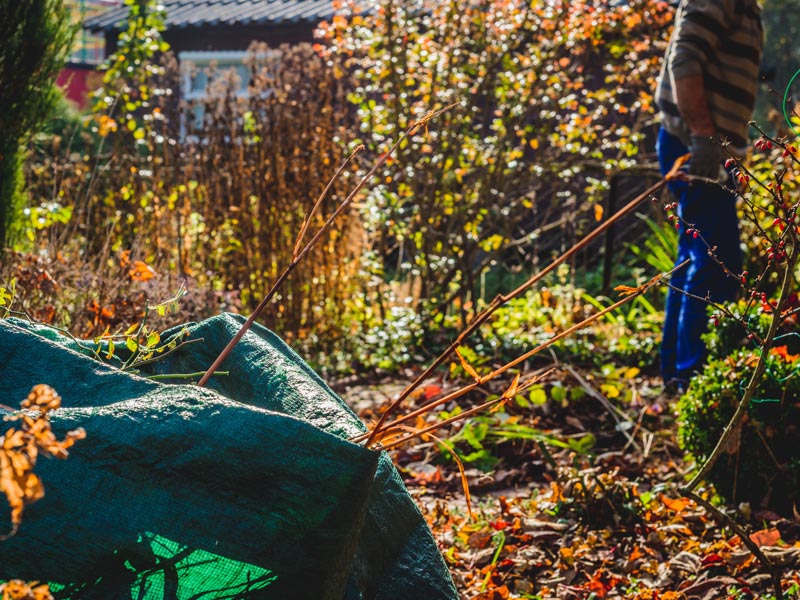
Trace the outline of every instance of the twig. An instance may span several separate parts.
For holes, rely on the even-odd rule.
[[[352,202],[356,196],[401,144],[406,139],[431,120],[454,106],[451,104],[437,111],[431,112],[412,124],[403,134],[379,159],[337,208],[307,244],[298,252],[239,330],[208,369],[197,385],[203,388],[210,378],[230,354],[236,345],[264,310],[282,284],[338,218]]]
[[[358,153],[364,149],[364,145],[360,145],[352,152],[340,166],[324,188],[311,210],[304,220],[297,238],[292,255],[294,259],[300,251],[302,241],[306,234],[313,217],[319,209],[324,199],[334,183],[339,177],[346,167]]]
[[[618,426],[624,422],[629,423],[633,428],[637,425],[622,411],[616,407],[599,391],[593,386],[570,365],[565,365],[565,367],[578,382],[588,395],[596,399],[612,415]],[[633,437],[621,425],[619,428],[628,441],[628,445],[632,445],[641,454],[642,450]]]
[[[757,364],[733,416],[725,427],[719,440],[711,454],[705,461],[695,476],[681,491],[686,494],[693,491],[706,476],[716,463],[727,446],[731,437],[740,424],[747,410],[765,369],[769,348],[774,338],[781,320],[781,310],[790,287],[793,275],[792,265],[795,265],[800,254],[800,247],[795,245],[787,262],[783,280],[776,307],[767,333],[764,338]]]
[[[624,298],[554,336],[536,347],[490,373],[481,377],[471,384],[464,387],[403,416],[388,424],[382,419],[376,424],[372,431],[355,437],[350,441],[357,442],[367,440],[365,445],[369,447],[374,441],[376,437],[383,434],[394,427],[429,411],[433,408],[459,397],[488,381],[495,378],[527,360],[536,354],[548,348],[558,341],[585,327],[641,295],[668,276],[689,264],[689,258],[666,273],[662,273],[630,292]],[[397,406],[399,402],[395,401],[392,406]]]
[[[146,376],[147,379],[156,380],[183,379],[188,379],[201,376],[206,372],[204,371],[198,371],[200,372],[186,373],[168,374],[152,375]],[[217,371],[216,374],[219,375],[223,375],[227,376],[231,373],[228,371]]]
[[[465,419],[473,415],[489,409],[501,403],[508,402],[511,398],[505,395],[486,402],[480,405],[422,429],[415,431],[409,435],[394,439],[390,442],[386,444],[379,444],[379,448],[385,450],[391,449],[404,443],[412,439],[429,433],[451,424]],[[521,391],[536,383],[545,375],[551,371],[549,371],[541,376],[533,376],[517,389]],[[384,430],[384,432],[397,428],[407,428],[396,422]],[[422,408],[431,409],[431,405]]]
[[[626,205],[542,270],[535,274],[516,289],[506,295],[500,294],[462,331],[445,351],[441,354],[409,385],[387,409],[380,418],[376,426],[375,431],[379,430],[388,418],[411,394],[437,368],[482,324],[498,309],[506,303],[524,293],[539,281],[577,253],[598,237],[617,221],[635,209],[640,203],[660,190],[669,181],[666,177],[649,188]],[[369,439],[367,445],[371,443],[373,439]]]
[[[723,525],[728,525],[739,537],[743,543],[759,561],[763,567],[767,569],[772,581],[775,598],[777,600],[783,600],[781,584],[781,570],[779,566],[775,564],[762,552],[758,546],[741,527],[732,518],[721,511],[697,494],[691,491],[682,490],[686,497],[690,498],[702,506],[711,513],[718,522]]]

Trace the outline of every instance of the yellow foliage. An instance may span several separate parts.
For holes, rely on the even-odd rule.
[[[0,439],[0,490],[6,497],[11,509],[12,530],[4,536],[0,536],[0,540],[13,536],[20,526],[25,506],[44,497],[44,488],[41,480],[33,471],[40,451],[46,456],[64,459],[69,455],[67,449],[73,445],[75,441],[86,437],[83,428],[68,432],[63,440],[59,441],[52,432],[49,417],[50,412],[61,407],[61,398],[53,388],[43,383],[33,387],[27,398],[21,402],[21,408],[27,412],[7,417],[6,421],[19,421],[19,427],[10,427]],[[37,598],[40,596],[7,596],[4,590],[2,598]]]

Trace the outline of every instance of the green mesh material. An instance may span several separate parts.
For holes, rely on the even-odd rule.
[[[45,484],[45,498],[27,507],[19,534],[0,544],[0,579],[50,580],[58,598],[218,600],[227,598],[424,600],[453,599],[458,597],[434,540],[388,457],[345,440],[365,428],[356,416],[282,340],[259,325],[246,334],[222,368],[231,374],[213,377],[206,390],[190,385],[160,383],[117,370],[79,353],[76,343],[48,328],[11,319],[0,321],[0,404],[15,405],[38,383],[50,384],[63,398],[63,407],[50,419],[59,438],[68,430],[83,426],[88,438],[75,444],[67,461],[42,458],[36,467]],[[146,376],[204,371],[244,321],[237,315],[223,315],[188,327],[190,340],[203,338],[148,366]]]

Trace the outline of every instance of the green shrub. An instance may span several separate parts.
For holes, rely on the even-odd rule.
[[[570,284],[561,283],[538,290],[532,290],[497,310],[491,324],[481,329],[485,350],[491,348],[504,360],[509,360],[545,342],[557,334],[580,322],[611,304],[613,300],[604,298],[596,299]],[[562,359],[603,366],[610,362],[618,362],[625,365],[645,368],[652,366],[660,331],[661,315],[643,296],[628,305],[610,313],[583,329],[579,330],[556,343],[553,348]],[[547,352],[542,357],[551,358]]]
[[[732,443],[710,472],[708,479],[715,484],[719,493],[732,502],[748,501],[756,505],[768,505],[776,510],[788,512],[800,495],[800,379],[797,372],[800,367],[800,356],[788,354],[785,346],[776,346],[768,354],[766,371],[750,405],[739,434],[733,436]],[[739,349],[728,357],[709,361],[703,372],[693,379],[687,392],[677,404],[678,438],[680,446],[701,462],[711,454],[748,384],[758,359],[758,350]]]
[[[369,15],[335,19],[319,28],[330,44],[325,48],[353,74],[356,85],[348,97],[356,106],[364,143],[370,151],[383,152],[386,142],[427,111],[453,104],[431,127],[410,137],[393,158],[391,174],[366,191],[362,206],[365,226],[381,255],[400,265],[394,277],[411,280],[420,290],[414,308],[433,316],[443,310],[462,311],[465,320],[470,306],[488,297],[485,283],[504,268],[523,270],[560,252],[595,223],[610,175],[633,164],[652,121],[652,90],[672,16],[665,3],[641,0],[598,11],[592,4],[542,1],[512,3],[493,0],[447,1],[422,4],[411,0],[380,1]],[[425,328],[438,328],[434,319],[424,319]]]

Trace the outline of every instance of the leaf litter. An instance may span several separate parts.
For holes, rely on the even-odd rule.
[[[546,384],[494,413],[475,417],[439,433],[437,440],[424,436],[392,451],[393,458],[432,530],[463,599],[469,600],[553,599],[707,600],[773,598],[770,575],[732,530],[720,526],[707,510],[677,490],[694,466],[677,447],[672,407],[657,395],[655,382],[638,374],[612,383],[619,393],[608,407],[608,382],[570,367],[555,371]],[[781,516],[753,506],[725,504],[708,485],[698,493],[734,517],[770,561],[781,567],[784,598],[800,598],[800,515]],[[375,394],[374,387],[344,393],[366,422],[375,421],[388,395]],[[443,419],[485,401],[488,394],[504,395],[503,384],[493,382],[460,406],[445,404],[443,412],[428,419]],[[421,406],[457,386],[434,376],[410,402]],[[469,480],[474,516],[469,516],[461,478]],[[453,451],[465,467],[461,475]]]

